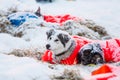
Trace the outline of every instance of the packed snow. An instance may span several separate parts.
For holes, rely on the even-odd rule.
[[[22,37],[23,38],[14,37],[8,34],[4,33],[0,33],[0,76],[0,80],[51,80],[54,75],[56,76],[61,75],[64,71],[64,69],[73,70],[77,70],[80,74],[81,77],[85,78],[86,76],[90,77],[91,75],[90,71],[91,72],[92,71],[100,65],[95,66],[91,66],[75,65],[71,66],[67,65],[62,65],[56,64],[58,65],[53,65],[39,61],[33,58],[27,57],[18,57],[11,55],[6,55],[14,49],[35,49],[40,50],[43,52],[45,51],[46,37],[46,28],[39,28],[41,29],[36,29],[36,31],[29,30],[25,33],[29,34]],[[1,0],[0,3],[0,10],[4,10],[6,11],[9,7],[13,7],[16,6],[19,10],[23,11],[26,10],[34,12],[37,10],[38,6],[40,6],[42,14],[54,15],[69,14],[70,14],[77,17],[83,18],[90,19],[103,26],[104,26],[109,33],[111,35],[114,37],[120,38],[120,20],[119,16],[120,12],[120,4],[119,6],[120,0],[75,0],[71,1],[63,0],[54,0],[52,3],[46,2],[37,3],[35,0]],[[27,41],[30,40],[29,42]]]

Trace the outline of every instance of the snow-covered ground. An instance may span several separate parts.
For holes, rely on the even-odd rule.
[[[53,75],[60,75],[65,70],[63,69],[78,70],[83,77],[90,76],[90,72],[97,67],[91,67],[79,65],[72,66],[56,65],[52,66],[55,67],[52,69],[48,67],[50,64],[45,63],[32,59],[34,58],[24,57],[16,57],[11,55],[7,55],[3,54],[9,52],[14,49],[35,48],[33,47],[44,49],[44,47],[41,48],[41,44],[44,45],[44,43],[41,38],[45,38],[44,33],[39,33],[43,35],[38,35],[39,38],[36,37],[29,42],[29,43],[24,40],[25,39],[17,38],[13,37],[7,34],[4,34],[0,33],[0,80],[49,80],[52,74]],[[40,3],[36,3],[35,0],[0,0],[0,9],[5,10],[10,7],[13,6],[17,6],[19,10],[25,10],[36,11],[38,6],[40,6],[43,14],[57,15],[62,14],[71,14],[71,15],[79,17],[93,20],[97,23],[105,27],[108,32],[114,37],[119,37],[120,39],[120,20],[119,16],[120,12],[120,4],[119,6],[120,0],[77,0],[73,1],[61,0],[56,0],[52,3],[43,3],[45,2]],[[35,35],[37,35],[36,32]]]

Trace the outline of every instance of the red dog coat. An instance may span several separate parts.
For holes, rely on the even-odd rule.
[[[66,64],[71,65],[72,64],[76,64],[77,62],[76,58],[79,51],[83,46],[89,43],[95,43],[93,42],[97,43],[96,42],[100,44],[101,47],[103,52],[103,56],[105,60],[105,62],[112,62],[110,61],[115,62],[120,61],[120,39],[112,39],[104,41],[100,41],[92,40],[86,38],[75,36],[72,37],[74,38],[76,42],[76,46],[74,50],[69,57],[65,59],[60,61],[60,64]],[[46,51],[42,57],[42,61],[46,61],[51,63],[55,63],[53,57],[52,58],[53,54],[51,51]]]
[[[103,51],[105,61],[108,62],[115,62],[120,61],[120,39],[109,39],[111,40],[101,41],[100,44]]]
[[[58,23],[61,27],[63,23],[68,20],[74,20],[75,21],[80,20],[80,18],[71,16],[72,15],[66,14],[68,15],[64,15],[62,16],[60,15],[56,16],[46,15],[43,16],[45,21],[47,22],[56,23]]]

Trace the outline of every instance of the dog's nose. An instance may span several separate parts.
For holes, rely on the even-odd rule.
[[[47,43],[46,48],[49,49],[50,47],[49,43],[48,45]]]

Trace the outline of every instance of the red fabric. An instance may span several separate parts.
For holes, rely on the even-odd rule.
[[[64,15],[60,15],[56,16],[46,15],[43,16],[45,21],[47,22],[56,23],[58,23],[61,27],[63,23],[68,20],[72,20],[76,21],[80,19],[78,17],[74,17],[68,14]]]
[[[119,72],[120,71],[120,67],[110,66],[110,65],[105,64],[101,66],[101,67],[93,71],[91,74],[92,74],[92,79],[89,79],[92,80],[93,79],[93,80],[109,80],[110,79],[110,80],[120,80],[119,74],[120,75],[120,72]],[[101,74],[105,74],[105,75],[101,75]],[[98,75],[99,75],[99,76]],[[100,76],[101,75],[101,76]]]
[[[116,62],[120,61],[120,39],[111,39],[109,40],[108,40],[100,42],[100,44],[104,54],[104,58],[106,62],[112,62],[110,61],[115,62]]]
[[[53,59],[53,55],[52,57],[53,53],[49,50],[47,50],[42,57],[42,61],[44,61],[54,64]]]
[[[110,67],[109,66],[105,64],[106,65],[102,65],[99,69],[93,71],[92,74],[93,75],[101,74],[106,73],[111,73],[112,72]]]

